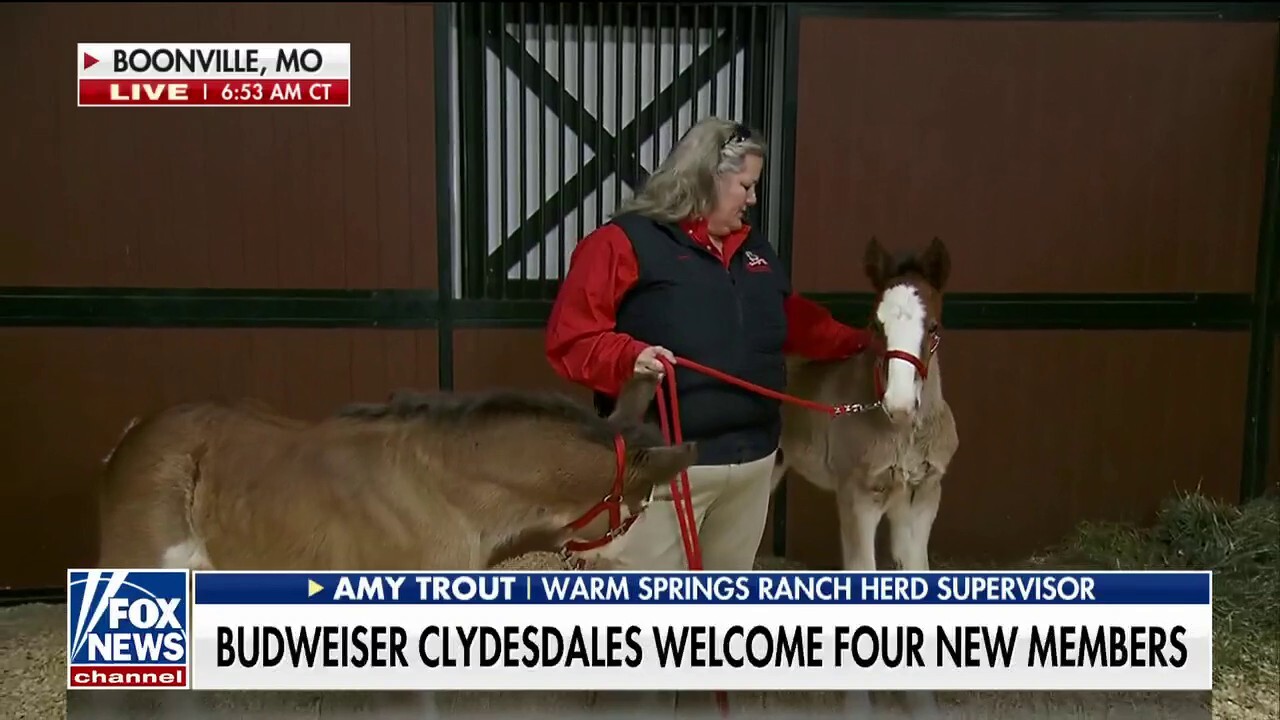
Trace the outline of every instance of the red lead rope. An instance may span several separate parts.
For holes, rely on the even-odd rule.
[[[673,478],[670,484],[671,492],[689,570],[698,571],[703,569],[696,517],[693,506],[687,470],[682,470],[677,478]],[[860,411],[864,406],[852,404],[830,405],[814,402],[772,390],[679,356],[675,361],[680,365],[764,396],[834,416]],[[671,408],[668,412],[666,397],[660,388],[657,394],[660,426],[669,444],[678,444],[683,442],[679,411],[675,370],[673,363],[665,357],[659,356],[670,393]],[[905,360],[915,366],[923,378],[928,370],[919,359],[905,352],[881,350],[880,363],[892,358]],[[716,703],[722,717],[729,717],[728,693],[715,691]],[[878,368],[876,374],[877,395],[882,394]],[[934,349],[938,343],[935,336]]]
[[[699,571],[703,569],[696,517],[693,506],[687,470],[682,470],[677,478],[673,478],[670,484],[673,500],[689,571]],[[684,358],[676,358],[680,365],[768,397],[797,404],[821,412],[838,415],[849,406],[830,406],[783,394],[727,374]],[[660,426],[668,442],[673,445],[683,442],[678,402],[677,384],[674,366],[667,358],[659,356],[670,392],[671,409],[668,413],[666,397],[660,388],[658,395],[658,405]],[[729,717],[729,708],[727,693],[723,691],[715,691],[715,698],[721,717]]]
[[[692,502],[687,470],[681,470],[680,476],[671,480],[671,489],[689,570],[698,571],[703,569],[695,515]],[[666,396],[660,390],[657,397],[658,401],[659,419],[661,429],[669,444],[679,444],[683,441],[674,368],[668,359],[659,357],[664,369],[665,378],[670,390],[671,409],[668,413]]]
[[[695,512],[693,506],[687,468],[669,483],[689,571],[701,571],[703,567]],[[659,356],[670,392],[671,410],[668,414],[666,398],[660,387],[657,394],[660,426],[669,444],[678,444],[683,441],[679,412],[676,378],[673,365],[667,358]],[[727,693],[723,691],[715,691],[716,705],[722,717],[729,717],[729,708]],[[678,362],[693,367],[695,363],[681,358]],[[746,383],[735,378],[733,382]],[[698,365],[699,369],[711,370]]]

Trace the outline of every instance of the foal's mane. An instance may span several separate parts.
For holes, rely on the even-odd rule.
[[[622,433],[629,446],[649,447],[664,444],[656,429],[641,423],[613,423],[566,394],[556,391],[524,391],[508,389],[497,389],[480,392],[463,393],[398,391],[386,403],[358,403],[345,406],[339,410],[338,416],[357,420],[410,422],[421,421],[444,426],[463,426],[521,418],[543,419],[572,425],[586,440],[613,448],[615,434]]]

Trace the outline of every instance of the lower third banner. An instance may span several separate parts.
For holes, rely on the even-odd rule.
[[[1212,689],[1211,576],[1200,572],[1166,573],[577,573],[505,572],[380,574],[195,572],[191,620],[190,681],[192,689],[269,690],[1204,690]]]

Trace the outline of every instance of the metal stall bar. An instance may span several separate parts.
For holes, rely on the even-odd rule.
[[[1274,314],[1280,263],[1280,152],[1280,42],[1278,42],[1276,62],[1273,77],[1273,89],[1269,139],[1267,152],[1263,200],[1256,263],[1245,410],[1245,421],[1240,498],[1242,502],[1262,496],[1266,490],[1270,443],[1276,442],[1270,429],[1276,419],[1271,417],[1271,388],[1276,379],[1272,377],[1271,367],[1276,345],[1276,318]]]

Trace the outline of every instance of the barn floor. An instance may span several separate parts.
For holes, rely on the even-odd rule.
[[[640,697],[623,693],[490,693],[468,692],[438,693],[434,716],[421,704],[424,696],[412,693],[309,692],[197,693],[134,693],[66,692],[65,657],[66,608],[61,604],[33,604],[0,609],[0,713],[6,718],[41,720],[66,717],[75,720],[106,718],[281,718],[473,718],[505,716],[567,720],[609,717],[684,718],[718,718],[711,693],[659,693]],[[1141,718],[1145,720],[1252,716],[1212,713],[1209,694],[1105,693],[938,693],[935,698],[908,699],[900,693],[877,693],[848,700],[840,693],[731,693],[732,718],[881,718],[918,717],[993,720],[999,718]]]

